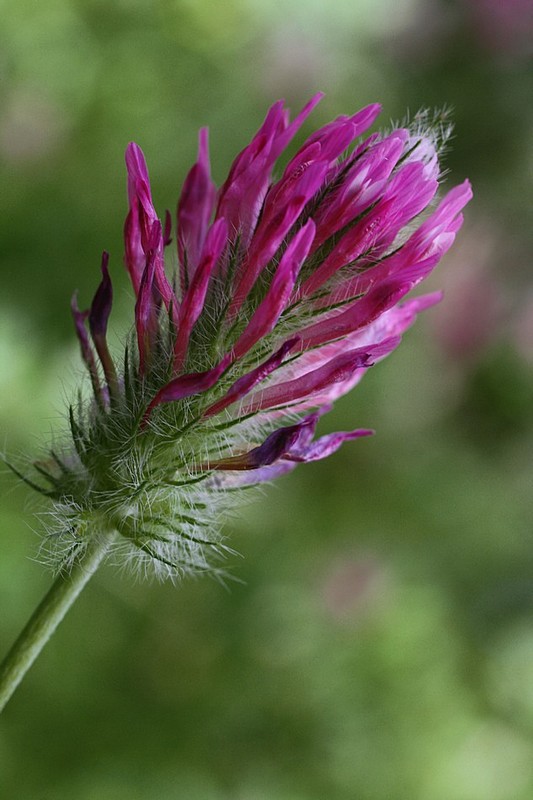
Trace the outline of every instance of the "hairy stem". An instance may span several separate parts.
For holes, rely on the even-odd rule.
[[[87,550],[83,557],[75,563],[70,571],[59,575],[37,608],[0,666],[0,713],[44,646],[50,638],[77,597],[99,566],[108,551],[115,534],[113,533],[99,539],[93,547]]]

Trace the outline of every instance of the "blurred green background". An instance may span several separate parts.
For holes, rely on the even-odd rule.
[[[369,102],[382,101],[384,126],[423,106],[453,105],[457,134],[447,160],[451,184],[470,176],[476,194],[458,241],[431,283],[447,290],[442,306],[427,313],[393,356],[374,370],[326,419],[327,430],[376,427],[376,437],[346,446],[329,461],[300,468],[225,527],[242,556],[229,565],[237,581],[227,591],[209,580],[174,586],[140,583],[108,566],[94,578],[7,708],[0,732],[0,795],[7,800],[528,800],[533,796],[533,562],[532,517],[533,407],[532,138],[531,3],[527,0],[291,0],[110,0],[1,0],[0,5],[0,235],[2,288],[0,296],[0,444],[11,453],[38,451],[41,442],[64,425],[64,400],[81,374],[68,308],[73,288],[87,305],[97,284],[100,252],[109,249],[117,300],[112,324],[118,340],[128,328],[133,300],[122,264],[121,230],[126,207],[123,150],[131,138],[145,148],[158,209],[174,208],[181,182],[195,156],[197,127],[210,125],[214,178],[221,183],[234,155],[249,139],[272,101],[285,96],[294,112],[319,88],[327,94],[305,131]],[[5,651],[52,580],[37,559],[40,504],[7,474],[1,474],[0,645]]]

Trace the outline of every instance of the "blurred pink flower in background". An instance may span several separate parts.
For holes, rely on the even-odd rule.
[[[467,366],[482,357],[489,346],[502,338],[504,322],[507,316],[508,302],[503,276],[496,277],[501,245],[498,236],[488,220],[466,227],[459,243],[447,260],[446,274],[444,280],[446,301],[437,308],[431,323],[439,343],[447,357],[456,365]]]
[[[62,146],[69,131],[70,123],[68,116],[58,104],[44,92],[24,87],[17,87],[3,102],[2,114],[0,118],[0,156],[8,163],[23,165],[27,163],[32,165],[39,161],[43,161]]]
[[[358,624],[370,618],[386,603],[388,586],[391,580],[386,565],[375,554],[338,556],[328,565],[322,577],[321,598],[328,613],[335,622],[346,624]]]
[[[504,54],[512,59],[530,56],[533,54],[533,3],[529,0],[462,0],[471,19],[473,28],[480,41],[489,49],[496,53]]]
[[[524,294],[524,298],[515,315],[515,320],[512,331],[513,335],[513,341],[521,357],[531,366],[533,366],[533,287],[529,287],[528,291]]]
[[[412,59],[420,63],[430,63],[443,56],[455,39],[467,36],[469,40],[488,53],[490,57],[500,57],[507,62],[517,61],[531,56],[533,49],[533,5],[531,0],[458,0],[454,3],[447,3],[442,0],[424,0],[414,5],[406,24],[400,29],[387,33],[384,38],[387,50],[396,60],[405,61]]]
[[[267,95],[275,97],[282,92],[287,98],[307,96],[320,84],[328,67],[328,57],[321,38],[316,35],[312,36],[297,29],[295,25],[290,23],[271,30],[262,45],[262,51],[259,56],[262,66],[256,78],[258,85]]]

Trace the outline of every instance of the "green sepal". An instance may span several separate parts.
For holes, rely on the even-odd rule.
[[[27,477],[22,473],[10,462],[2,454],[1,456],[2,460],[11,471],[20,479],[31,488],[40,493],[50,498],[57,499],[60,497],[59,493],[55,491],[44,489],[46,488],[40,486]]]

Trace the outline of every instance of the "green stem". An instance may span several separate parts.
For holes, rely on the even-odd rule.
[[[80,560],[76,562],[68,573],[60,574],[32,616],[0,666],[0,713],[44,646],[50,638],[75,600],[103,560],[108,550],[115,533],[101,538],[95,546],[88,550]]]

